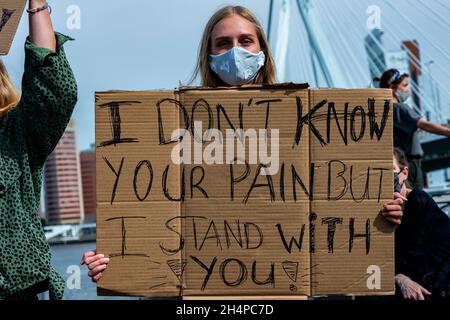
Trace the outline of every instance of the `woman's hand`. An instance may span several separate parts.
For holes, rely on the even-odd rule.
[[[397,226],[401,224],[401,222],[403,215],[403,206],[405,202],[407,199],[399,193],[398,192],[394,193],[394,198],[395,199],[388,202],[383,205],[383,209],[381,211],[382,216],[388,221]]]
[[[416,282],[412,280],[408,277],[402,274],[399,274],[395,276],[395,280],[396,282],[399,286],[401,290],[404,299],[413,300],[425,300],[425,297],[430,296],[433,294],[424,288]]]
[[[89,270],[88,274],[91,278],[93,282],[98,282],[101,276],[103,271],[106,269],[110,259],[106,257],[102,254],[97,254],[95,249],[94,251],[87,252],[84,254],[82,259],[80,263],[82,265],[84,264],[88,266]]]

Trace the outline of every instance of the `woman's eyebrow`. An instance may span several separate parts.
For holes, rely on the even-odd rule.
[[[214,39],[214,43],[215,42],[223,40],[228,40],[232,38],[229,36],[220,36],[222,37],[218,37]]]
[[[214,41],[227,40],[234,38],[231,36],[221,36],[216,38],[215,37]],[[247,34],[241,34],[237,37],[241,38],[245,37],[256,38],[256,36],[255,35],[250,33],[245,33]]]
[[[249,33],[247,34],[242,34],[238,37],[248,37],[255,38],[257,37],[253,34]]]

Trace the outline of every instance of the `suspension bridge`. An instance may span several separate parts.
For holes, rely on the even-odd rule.
[[[322,0],[270,0],[267,31],[268,38],[276,60],[278,81],[283,82],[309,82],[312,87],[361,88],[376,87],[372,79],[390,68],[395,68],[410,75],[410,85],[412,96],[408,103],[411,107],[417,109],[427,120],[447,126],[450,125],[450,70],[444,67],[450,65],[450,42],[448,38],[450,23],[446,17],[450,14],[450,4],[442,0],[435,0],[432,5],[424,0],[404,1],[393,2],[388,0],[342,0],[338,1]],[[420,132],[421,142],[424,151],[423,166],[427,173],[450,168],[450,139]],[[433,32],[419,24],[413,16],[420,14],[421,23],[442,32]],[[432,73],[433,64],[438,76]],[[415,14],[406,14],[407,10]]]

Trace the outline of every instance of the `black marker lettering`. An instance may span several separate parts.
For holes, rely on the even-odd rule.
[[[236,184],[241,182],[243,181],[249,176],[250,172],[250,167],[249,163],[245,160],[245,170],[243,174],[236,178],[234,176],[234,165],[232,164],[230,164],[230,193],[231,201],[235,200],[234,199],[234,189]],[[237,160],[237,158],[235,158],[234,161],[235,163]]]
[[[281,102],[283,101],[280,99],[274,99],[270,100],[265,100],[259,101],[254,104],[258,105],[267,104],[266,110],[265,127],[264,127],[267,131],[269,123],[270,108],[270,104],[272,103]]]
[[[347,127],[348,111],[349,104],[347,103],[345,104],[344,119],[344,127],[342,130],[338,115],[335,107],[335,103],[331,101],[328,105],[327,124],[327,144],[330,144],[331,136],[331,114],[333,114],[338,130],[346,146],[347,144],[348,146],[348,131]]]
[[[208,114],[208,130],[212,128],[213,121],[214,119],[212,110],[209,105],[207,101],[203,99],[199,99],[194,103],[191,114],[191,130],[193,135],[197,142],[202,142],[203,140],[203,133],[198,134],[195,129],[195,111],[200,107],[206,110]],[[204,138],[206,139],[204,140],[209,140],[209,136]]]
[[[363,138],[365,133],[366,119],[366,115],[364,110],[361,106],[357,106],[352,112],[350,116],[350,131],[352,139],[354,142],[358,142]],[[360,122],[360,126],[359,133],[360,134],[356,135],[355,126],[356,118],[357,114],[359,114],[361,119]]]
[[[182,115],[184,122],[184,129],[187,130],[189,129],[189,116],[185,108],[180,101],[174,99],[170,99],[168,98],[157,102],[156,106],[157,108],[158,118],[159,140],[159,144],[161,145],[165,145],[177,142],[178,141],[182,141],[183,137],[183,136],[173,139],[166,139],[165,137],[164,130],[163,119],[161,111],[161,105],[164,103],[171,103],[177,108],[178,108]]]
[[[366,219],[365,229],[365,233],[361,234],[359,234],[355,233],[355,229],[354,226],[355,222],[355,218],[350,218],[349,227],[349,252],[351,253],[353,248],[353,244],[354,238],[365,238],[366,240],[366,254],[369,254],[370,250],[370,239],[371,241],[370,232],[370,219]]]
[[[359,203],[363,202],[364,199],[370,200],[369,190],[370,178],[370,174],[371,170],[369,166],[367,169],[366,178],[365,188],[364,186],[364,192],[360,198],[355,198],[355,196],[353,190],[353,179],[354,181],[353,172],[353,164],[350,168],[350,191],[353,201],[357,202],[355,203]]]
[[[121,222],[121,252],[120,254],[116,253],[111,254],[110,256],[113,257],[120,256],[123,258],[126,256],[141,256],[148,257],[147,255],[138,253],[128,253],[126,252],[127,248],[127,242],[126,237],[127,233],[126,229],[125,220],[132,219],[146,219],[146,217],[140,216],[130,216],[128,217],[123,216],[119,217],[111,218],[104,220],[107,222],[118,220],[122,221]]]
[[[268,187],[270,196],[271,202],[275,201],[275,191],[274,189],[272,176],[268,175],[265,176],[267,180],[267,183],[259,184],[256,183],[256,182],[258,178],[261,174],[261,170],[268,167],[268,166],[264,164],[260,164],[257,168],[255,177],[249,190],[243,201],[244,204],[248,204],[247,203],[252,192],[254,188],[267,187]]]
[[[216,246],[221,248],[219,249],[221,250],[223,249],[221,244],[220,237],[218,231],[214,222],[212,219],[202,242],[198,250],[201,251],[207,239],[216,239]],[[213,235],[209,236],[210,230],[214,231],[213,232]]]
[[[294,165],[291,165],[292,177],[293,196],[295,202],[297,201],[296,184],[298,183],[308,199],[309,197],[310,199],[311,195],[308,191],[301,178],[297,173],[295,168]]]
[[[335,201],[339,200],[346,194],[348,187],[347,181],[344,176],[345,173],[347,169],[345,163],[341,161],[337,160],[333,160],[329,162],[328,167],[328,201]],[[341,178],[343,181],[343,185],[341,193],[336,197],[333,198],[331,195],[332,177],[332,170],[333,164],[339,164],[343,167],[341,171],[337,173],[336,178]]]
[[[384,109],[381,121],[380,127],[376,121],[375,103],[375,99],[369,99],[368,103],[370,126],[370,133],[372,141],[375,133],[379,142],[381,139],[389,117],[390,107],[390,101],[386,100],[384,105]]]
[[[112,165],[106,157],[103,157],[104,160],[107,164],[116,177],[115,181],[111,195],[111,200],[110,204],[112,205],[114,201],[116,194],[116,192],[120,177],[125,158],[123,158],[121,159],[121,163],[118,171],[116,171]]]
[[[314,114],[325,105],[327,104],[327,100],[323,100],[313,107],[307,115],[303,116],[303,104],[301,98],[297,96],[297,127],[294,147],[299,145],[301,138],[304,124],[306,124],[309,126],[310,130],[319,141],[322,146],[324,146],[327,144],[324,140],[321,134],[311,121],[315,116]]]
[[[384,171],[393,172],[389,169],[383,168],[373,168],[373,170],[379,170],[380,172],[380,176],[378,190],[378,194],[377,199],[379,204],[380,203],[382,192],[383,182],[383,178],[384,174],[383,173]],[[393,184],[394,183],[390,184],[393,185]]]
[[[121,123],[120,108],[123,107],[135,104],[142,104],[138,101],[115,101],[111,102],[105,104],[99,105],[99,108],[110,108],[110,125],[112,130],[113,136],[112,140],[105,141],[100,143],[99,147],[104,147],[112,145],[116,146],[117,144],[126,143],[137,143],[139,139],[133,138],[121,138]]]
[[[237,232],[237,236],[233,231],[230,226],[228,222],[225,219],[224,221],[224,230],[227,246],[228,250],[230,248],[231,244],[229,232],[230,232],[232,236],[235,240],[238,243],[239,247],[243,248],[243,242],[241,233],[240,222],[239,220],[236,220]]]
[[[175,198],[170,195],[167,185],[168,173],[170,166],[171,165],[167,165],[163,173],[162,180],[162,187],[165,197],[169,200],[175,202],[183,202],[185,197],[185,176],[184,171],[185,173],[185,167],[183,166],[181,178],[181,193],[179,198]]]
[[[227,259],[221,264],[220,269],[220,275],[224,283],[229,287],[235,287],[246,281],[248,274],[247,269],[244,263],[241,261],[237,259],[231,258],[233,259]],[[238,266],[240,271],[238,276],[237,276],[236,280],[231,282],[227,280],[225,276],[226,271],[226,267],[232,262],[235,262]]]
[[[305,225],[303,224],[300,231],[298,241],[294,238],[296,237],[291,237],[289,244],[287,243],[281,224],[277,224],[276,227],[279,233],[280,237],[287,252],[290,254],[292,253],[292,248],[295,243],[296,248],[297,247],[299,252],[301,252],[302,246],[305,230]]]
[[[1,33],[4,27],[10,19],[15,12],[15,10],[11,10],[9,9],[3,8],[2,17],[0,23],[0,31]]]
[[[153,179],[153,169],[151,163],[148,161],[143,161],[139,162],[136,168],[134,173],[133,186],[135,194],[137,199],[142,202],[146,200],[146,199],[150,193],[152,187]],[[149,173],[149,177],[147,185],[147,189],[145,194],[142,198],[139,194],[137,188],[137,178],[141,169],[142,165],[143,166],[145,165]]]
[[[179,219],[183,219],[180,217],[176,217],[166,221],[165,225],[167,229],[175,233],[179,236],[179,244],[177,248],[173,249],[169,249],[165,247],[164,247],[162,243],[159,245],[162,252],[167,255],[172,255],[176,254],[181,251],[184,247],[185,240],[184,239],[182,234],[177,230],[175,226],[172,226],[172,222]]]
[[[249,222],[244,224],[244,230],[246,241],[246,248],[251,250],[254,249],[258,249],[263,244],[264,236],[263,238],[263,233],[259,226],[253,223]],[[250,227],[254,227],[252,228],[257,231],[259,237],[257,242],[251,248],[250,243]]]
[[[272,285],[272,287],[275,287],[275,267],[274,263],[271,263],[271,270],[266,280],[260,281],[257,280],[256,273],[256,261],[254,261],[252,265],[252,281],[257,285],[263,286],[264,285]]]
[[[336,229],[336,225],[338,224],[342,224],[343,220],[342,218],[336,218],[331,217],[327,218],[323,218],[322,221],[322,225],[326,224],[328,225],[327,236],[328,253],[333,253],[334,249],[334,237]]]
[[[190,256],[193,261],[195,262],[206,271],[206,274],[203,282],[201,287],[201,291],[204,291],[211,276],[214,268],[217,261],[217,257],[214,257],[209,267],[207,266],[201,261],[196,257],[192,256]]]
[[[192,200],[193,196],[193,189],[195,188],[199,190],[204,196],[205,198],[209,198],[208,194],[207,193],[200,185],[203,181],[205,176],[205,172],[204,168],[200,166],[197,166],[192,168],[190,176],[190,183],[191,197]],[[201,172],[201,176],[198,182],[194,183],[194,175],[196,170],[198,170]]]
[[[217,116],[217,120],[218,130],[221,131],[221,114],[223,114],[223,115],[228,123],[228,124],[232,130],[236,131],[236,129],[229,117],[225,109],[222,105],[218,104],[216,107]],[[244,122],[240,121],[240,125],[242,125],[242,123]],[[243,129],[242,127],[239,129]]]

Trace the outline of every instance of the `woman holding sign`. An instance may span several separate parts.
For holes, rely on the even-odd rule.
[[[9,78],[4,66],[0,61],[0,249],[0,299],[37,299],[37,294],[49,290],[50,299],[62,299],[65,283],[51,265],[51,255],[38,212],[40,205],[40,195],[43,167],[47,157],[52,151],[61,137],[68,123],[77,100],[77,87],[73,74],[64,54],[63,44],[71,38],[53,31],[48,4],[43,0],[30,0],[28,12],[29,16],[30,34],[25,45],[25,70],[22,83],[22,94],[16,89]]]
[[[194,76],[200,76],[203,86],[208,87],[231,86],[238,86],[248,84],[276,84],[275,67],[266,37],[262,26],[254,14],[246,8],[238,6],[227,6],[215,13],[210,19],[206,26],[201,42],[197,67]],[[94,282],[98,281],[110,260],[102,254],[97,254],[95,250],[84,254],[80,264],[86,264],[89,269],[89,275]],[[398,193],[396,199],[386,204],[383,209],[383,213],[389,221],[395,224],[399,224],[401,219],[403,199]]]
[[[202,37],[198,61],[194,77],[200,76],[202,85],[206,87],[233,86],[238,86],[246,84],[272,84],[276,82],[275,67],[266,37],[262,26],[254,14],[249,10],[240,6],[227,6],[215,13],[208,22]],[[80,264],[86,264],[89,269],[89,275],[94,282],[98,281],[109,262],[109,258],[92,251],[84,254]]]

